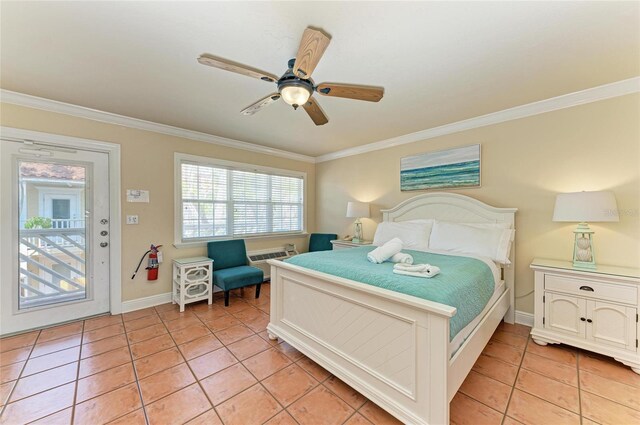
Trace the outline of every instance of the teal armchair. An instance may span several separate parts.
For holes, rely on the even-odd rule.
[[[252,285],[256,285],[256,293],[255,297],[259,299],[261,284],[264,279],[263,270],[247,265],[247,259],[245,243],[241,238],[237,240],[215,241],[207,244],[209,258],[213,259],[213,283],[224,291],[224,296],[225,306],[229,306],[229,291],[235,289]]]
[[[332,250],[332,245],[329,241],[338,239],[338,234],[311,233],[309,241],[309,252],[321,251]]]

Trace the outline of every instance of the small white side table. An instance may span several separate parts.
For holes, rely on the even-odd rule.
[[[343,249],[354,248],[362,246],[368,246],[372,245],[372,241],[370,240],[364,240],[360,242],[356,242],[343,240],[337,239],[339,240],[332,240],[330,241],[333,247],[333,250]]]
[[[186,304],[207,299],[209,304],[212,304],[213,284],[213,260],[207,257],[190,257],[192,258],[173,259],[172,302],[180,305],[180,312],[183,312]]]

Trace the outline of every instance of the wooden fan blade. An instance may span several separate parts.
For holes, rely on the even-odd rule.
[[[330,41],[329,37],[320,31],[309,28],[306,28],[303,34],[293,69],[293,73],[298,77],[308,79],[317,65],[328,45]]]
[[[198,59],[198,62],[202,64],[237,73],[269,82],[274,82],[278,80],[277,76],[240,64],[231,61],[206,54],[202,54]]]
[[[278,93],[274,93],[269,95],[255,103],[242,110],[240,114],[247,115],[252,115],[264,108],[270,105],[280,99],[281,95]]]
[[[328,121],[328,119],[324,112],[319,105],[315,99],[311,97],[303,107],[312,120],[317,126],[326,124]]]
[[[381,100],[384,93],[384,89],[379,87],[364,86],[344,84],[328,83],[319,84],[316,89],[318,93],[325,96],[329,96],[353,99],[373,102],[377,102]]]

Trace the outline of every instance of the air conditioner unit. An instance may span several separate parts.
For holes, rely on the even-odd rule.
[[[278,259],[282,260],[290,257],[298,253],[294,244],[288,244],[288,245],[280,247],[269,248],[261,250],[256,250],[247,252],[247,256],[249,261],[249,265],[263,270],[265,280],[270,279],[270,266],[267,262],[267,260],[274,259]]]

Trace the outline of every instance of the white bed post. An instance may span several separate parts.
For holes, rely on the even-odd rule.
[[[504,317],[504,322],[511,324],[515,324],[515,270],[515,263],[516,243],[515,238],[512,244],[509,260],[512,262],[508,267],[503,268],[504,272],[504,277],[505,283],[507,287],[510,291],[509,298],[510,296],[510,305],[508,310]]]
[[[433,315],[429,315],[429,343],[428,352],[429,370],[422,374],[420,370],[417,374],[427,381],[430,388],[430,396],[428,400],[429,411],[427,412],[430,424],[449,424],[448,372],[449,368],[449,353],[448,344],[442,344],[442,341],[448,341],[449,337],[449,319],[441,316]]]

